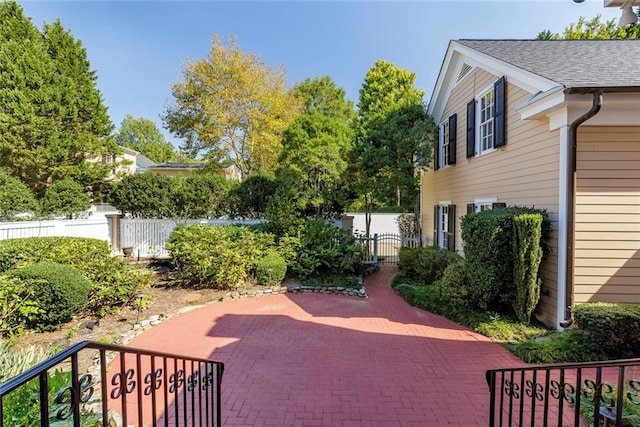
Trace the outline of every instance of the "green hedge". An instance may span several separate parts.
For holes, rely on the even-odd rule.
[[[107,242],[98,239],[71,237],[34,237],[0,241],[0,272],[44,261],[48,261],[72,266],[81,271],[83,275],[93,283],[89,297],[88,309],[100,315],[116,310],[120,306],[134,301],[136,295],[145,292],[152,282],[152,274],[147,271],[134,269],[126,262],[119,258],[111,257]]]
[[[171,234],[166,246],[172,257],[172,262],[177,272],[178,277],[191,285],[227,289],[239,288],[246,283],[249,276],[255,269],[258,260],[266,251],[274,246],[274,238],[272,234],[255,232],[245,226],[217,226],[196,225],[177,227]]]
[[[287,267],[285,259],[275,251],[271,250],[263,257],[258,260],[256,266],[256,271],[255,273],[258,283],[262,285],[273,286],[279,285],[285,278]]]
[[[421,282],[425,284],[432,284],[441,279],[446,268],[451,264],[462,262],[463,258],[459,255],[453,252],[437,247],[434,246],[430,247],[408,248],[402,248],[399,253],[399,266],[401,273],[410,278]]]
[[[81,272],[68,265],[45,261],[8,271],[6,275],[19,279],[25,287],[32,291],[32,297],[40,310],[39,314],[31,318],[29,326],[39,330],[53,330],[71,320],[72,316],[87,304],[89,292],[91,288],[91,282],[83,276]]]
[[[640,304],[606,303],[586,303],[573,306],[572,310],[577,327],[586,333],[595,349],[604,353],[610,358],[631,357],[640,357]]]
[[[516,298],[516,288],[514,280],[514,261],[516,257],[513,250],[514,230],[514,218],[524,214],[538,214],[542,217],[541,221],[540,244],[544,256],[549,250],[548,241],[551,234],[551,224],[546,211],[527,207],[510,207],[483,211],[463,216],[461,225],[464,250],[468,271],[473,272],[470,276],[470,298],[473,304],[482,309],[500,312],[507,312],[511,310],[512,303]]]

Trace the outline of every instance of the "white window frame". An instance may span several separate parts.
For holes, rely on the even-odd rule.
[[[476,98],[477,105],[476,112],[476,155],[483,155],[495,151],[495,133],[494,118],[496,105],[495,98],[495,92],[493,84],[480,93]],[[483,107],[484,99],[490,96],[491,102]]]
[[[474,212],[477,213],[482,211],[487,210],[493,209],[493,203],[495,203],[498,201],[497,197],[485,197],[481,198],[475,198],[474,201]]]
[[[437,234],[438,239],[437,246],[444,249],[448,249],[448,237],[449,229],[448,231],[449,217],[449,205],[451,205],[451,201],[442,201],[438,203],[438,211]]]
[[[449,120],[447,119],[440,124],[438,155],[438,168],[441,169],[450,166],[449,162],[450,160],[450,144],[449,137],[450,133],[449,124]]]

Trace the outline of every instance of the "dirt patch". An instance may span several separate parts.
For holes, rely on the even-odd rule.
[[[202,305],[219,301],[228,291],[209,289],[195,289],[182,286],[177,282],[171,279],[169,266],[164,263],[139,263],[139,268],[150,268],[156,276],[153,285],[145,294],[149,299],[148,307],[138,309],[135,303],[133,307],[123,307],[116,313],[107,315],[100,318],[89,313],[84,313],[75,317],[72,321],[55,331],[45,332],[31,332],[24,335],[14,346],[18,347],[37,345],[44,347],[54,346],[61,350],[75,343],[88,340],[116,344],[125,344],[126,338],[137,324],[154,316],[158,316],[162,319],[173,316],[189,307]]]

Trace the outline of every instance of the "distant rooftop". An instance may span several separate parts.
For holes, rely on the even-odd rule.
[[[184,163],[164,162],[166,163],[157,164],[151,167],[151,169],[203,169],[206,164],[204,163]]]

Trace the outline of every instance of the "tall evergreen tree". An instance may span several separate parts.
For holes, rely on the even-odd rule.
[[[108,174],[110,167],[100,165],[97,161],[105,154],[118,153],[117,145],[110,137],[113,127],[108,117],[100,93],[97,89],[95,72],[91,72],[84,48],[58,22],[46,26],[43,34],[24,15],[22,8],[14,1],[0,2],[0,75],[0,165],[27,184],[34,191],[40,194],[57,180],[71,178],[81,183],[85,189],[97,191]]]

